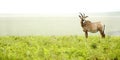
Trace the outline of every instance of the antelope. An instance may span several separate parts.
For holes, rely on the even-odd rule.
[[[85,32],[85,37],[88,38],[88,32],[95,33],[99,31],[101,36],[103,37],[101,38],[105,38],[105,32],[104,34],[105,26],[105,25],[100,22],[92,22],[88,20],[85,19],[89,16],[85,16],[84,12],[83,14],[81,13],[80,12],[79,18],[81,19],[80,23],[82,28],[83,28],[83,32]]]

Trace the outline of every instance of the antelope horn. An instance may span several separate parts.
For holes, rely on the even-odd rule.
[[[85,18],[85,14],[83,12],[83,14]]]
[[[82,13],[79,12],[82,17],[83,17]]]

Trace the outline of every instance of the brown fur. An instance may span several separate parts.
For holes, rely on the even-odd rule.
[[[105,39],[105,32],[104,34],[105,25],[102,25],[101,22],[92,22],[88,20],[86,20],[84,19],[88,17],[87,15],[86,17],[84,13],[84,15],[80,13],[79,18],[80,16],[81,22],[80,21],[81,25],[81,28],[82,26],[84,33],[85,31],[85,37],[88,38],[88,32],[95,33],[99,31],[103,39],[104,37]]]

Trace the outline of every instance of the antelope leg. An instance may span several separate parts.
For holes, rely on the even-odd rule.
[[[105,33],[102,31],[100,31],[100,33],[103,39],[104,37],[105,39]]]
[[[88,33],[89,32],[85,31],[85,37],[88,38]]]
[[[105,38],[105,33],[103,31],[103,38]]]

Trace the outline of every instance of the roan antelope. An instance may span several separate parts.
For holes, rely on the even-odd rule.
[[[85,14],[80,13],[79,18],[81,19],[80,24],[81,22],[81,28],[82,26],[84,33],[85,31],[85,37],[88,38],[88,32],[95,33],[99,31],[103,39],[104,37],[105,39],[105,33],[104,32],[105,28],[105,24],[104,26],[101,22],[92,22],[88,20],[84,20],[89,16],[85,16]]]

